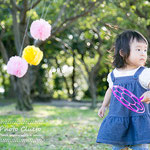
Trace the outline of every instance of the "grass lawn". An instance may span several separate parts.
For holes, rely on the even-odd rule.
[[[41,150],[99,150],[108,150],[112,148],[108,145],[98,144],[95,142],[100,123],[102,122],[102,119],[98,118],[97,114],[97,110],[92,110],[85,108],[70,108],[58,107],[43,105],[34,104],[34,111],[26,112],[20,112],[15,110],[15,106],[16,105],[12,104],[7,106],[1,106],[0,109],[0,150]]]
[[[16,105],[12,104],[7,106],[1,106],[0,109],[0,150],[111,150],[111,146],[103,144],[98,144],[95,142],[99,127],[103,119],[100,119],[97,115],[98,109],[92,110],[83,107],[79,108],[55,107],[53,106],[34,104],[34,111],[26,112],[20,112],[15,110],[15,106]]]

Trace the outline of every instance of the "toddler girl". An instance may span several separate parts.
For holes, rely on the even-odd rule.
[[[114,63],[115,68],[108,76],[107,80],[109,84],[109,87],[106,92],[103,103],[101,107],[98,112],[99,117],[103,117],[105,112],[106,107],[110,104],[109,109],[109,113],[103,121],[100,127],[96,142],[99,143],[113,144],[113,150],[127,150],[129,147],[134,150],[148,150],[148,143],[150,143],[150,109],[148,104],[150,101],[150,91],[147,90],[150,88],[150,69],[145,67],[144,66],[147,59],[147,55],[148,43],[145,37],[140,33],[136,31],[128,30],[119,35],[116,40],[115,47],[115,51],[113,65]],[[139,101],[141,97],[142,101]],[[132,92],[133,94],[129,93]]]

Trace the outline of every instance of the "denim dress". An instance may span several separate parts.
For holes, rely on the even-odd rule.
[[[109,113],[103,121],[100,127],[97,138],[96,142],[99,143],[103,143],[115,145],[131,145],[142,144],[146,144],[150,143],[150,113],[149,104],[143,103],[145,102],[142,103],[145,109],[145,111],[141,113],[138,113],[131,110],[124,106],[115,96],[112,91],[109,109]],[[111,76],[112,82],[113,80],[113,85],[117,85],[122,87],[132,92],[138,99],[145,91],[146,93],[147,89],[143,88],[139,82],[139,76],[144,69],[144,67],[140,67],[133,76],[115,77],[114,76],[113,72],[112,70]],[[131,104],[135,102],[131,101],[131,97],[130,97],[125,94],[125,95],[124,99],[128,100]]]

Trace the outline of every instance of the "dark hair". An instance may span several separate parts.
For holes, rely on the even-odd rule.
[[[115,43],[115,47],[114,58],[113,63],[114,67],[119,68],[125,67],[126,63],[126,59],[129,57],[130,53],[130,42],[134,40],[135,38],[138,42],[142,42],[141,41],[146,43],[148,46],[148,43],[145,37],[140,33],[136,31],[131,30],[127,30],[123,32],[119,35],[118,36]],[[121,51],[122,57],[120,54]]]

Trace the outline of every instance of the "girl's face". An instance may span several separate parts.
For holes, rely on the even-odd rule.
[[[127,66],[129,67],[136,68],[140,66],[144,66],[147,60],[147,45],[144,41],[138,42],[135,38],[130,44],[130,54],[126,61],[127,62]]]

